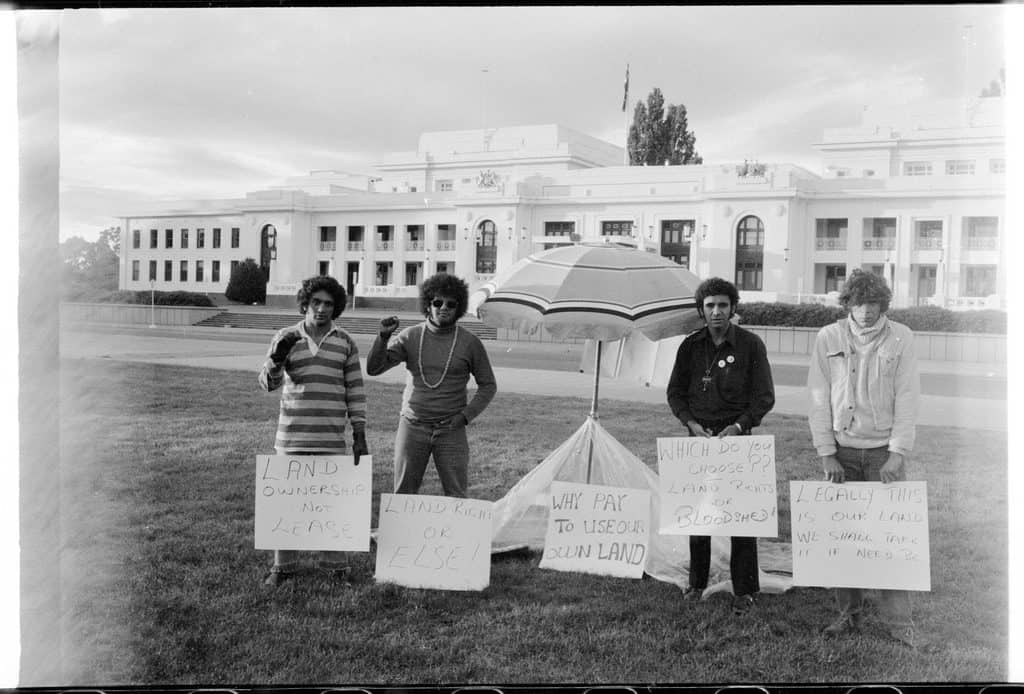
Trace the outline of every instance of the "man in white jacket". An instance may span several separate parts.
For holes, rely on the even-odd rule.
[[[886,317],[892,293],[881,276],[854,269],[839,298],[840,304],[849,310],[849,316],[823,328],[817,334],[809,366],[808,383],[810,394],[809,424],[814,445],[821,460],[825,479],[836,484],[846,481],[879,481],[886,483],[905,480],[905,464],[914,447],[919,395],[919,376],[911,329]],[[891,636],[907,646],[916,646],[908,591],[884,590],[879,591],[879,611]],[[836,591],[840,617],[823,630],[827,637],[860,630],[863,623],[863,590],[839,587]]]

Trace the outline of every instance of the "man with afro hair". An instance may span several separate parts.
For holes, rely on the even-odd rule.
[[[432,456],[445,496],[465,498],[467,494],[469,450],[466,426],[482,413],[496,393],[496,382],[486,350],[478,337],[456,324],[467,310],[469,294],[466,282],[453,275],[439,272],[424,281],[420,287],[419,304],[425,320],[393,335],[398,327],[398,318],[393,316],[381,320],[378,334],[367,357],[367,373],[374,377],[401,363],[406,364],[407,376],[395,442],[394,463],[394,493],[414,494],[419,491],[428,462]],[[472,399],[468,399],[467,386],[471,375],[478,389]]]

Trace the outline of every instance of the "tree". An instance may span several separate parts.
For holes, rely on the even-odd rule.
[[[687,109],[683,104],[668,104],[667,108],[660,88],[655,87],[648,96],[646,104],[642,101],[637,103],[634,113],[633,123],[629,128],[628,143],[630,165],[662,165],[701,164],[703,160],[695,150],[695,134],[688,129]]]
[[[267,281],[262,269],[257,264],[253,258],[246,258],[243,262],[238,264],[232,271],[225,293],[227,299],[247,304],[258,303],[264,303],[266,299],[266,289]]]
[[[1005,93],[1005,67],[1001,67],[999,71],[999,78],[991,81],[988,87],[984,88],[980,94],[981,98],[996,97],[1003,96]]]
[[[120,230],[116,228],[109,228],[100,233],[98,241],[90,242],[79,236],[70,237],[61,243],[59,248],[62,260],[61,277],[62,296],[66,299],[90,298],[118,289],[119,259],[118,255]]]

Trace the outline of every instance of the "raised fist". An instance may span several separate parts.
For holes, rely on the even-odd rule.
[[[397,316],[391,316],[384,318],[380,321],[379,334],[382,339],[387,340],[399,326],[399,320]]]
[[[275,345],[271,354],[271,359],[275,364],[279,366],[283,364],[291,350],[302,338],[301,334],[297,331],[291,331],[281,336]]]

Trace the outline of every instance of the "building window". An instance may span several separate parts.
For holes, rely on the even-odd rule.
[[[415,186],[410,186],[409,188],[409,192],[413,193],[417,192],[417,187]]]
[[[165,229],[165,248],[173,248],[173,229]]]
[[[846,250],[848,222],[847,218],[823,219],[816,219],[816,248],[819,250]]]
[[[423,225],[406,225],[406,240],[405,238],[406,249],[412,251],[419,251],[424,250],[424,229]]]
[[[418,281],[421,264],[417,262],[406,263],[405,268],[405,286],[415,286],[419,283]]]
[[[141,231],[137,229],[133,230],[133,234],[132,247],[139,250],[141,242]]]
[[[477,226],[476,263],[476,272],[482,274],[493,274],[496,270],[496,242],[497,234],[494,222],[490,220],[484,220]]]
[[[896,228],[897,218],[867,218],[863,221],[865,226],[863,244],[865,250],[891,250],[895,248]]]
[[[376,286],[385,286],[391,283],[391,272],[392,262],[376,262]]]
[[[376,249],[385,251],[393,249],[393,233],[394,227],[391,225],[376,225],[376,232],[377,236],[376,241]]]
[[[188,229],[181,229],[181,248],[186,250],[189,246],[189,236]]]
[[[554,221],[552,222],[545,222],[544,229],[544,236],[549,237],[569,237],[575,233],[575,222],[569,221]],[[544,250],[557,247],[562,244],[544,244]]]
[[[212,260],[211,263],[211,282],[216,283],[220,281],[220,260]]]
[[[453,251],[456,247],[456,225],[452,224],[437,224],[437,234],[436,249],[439,251]]]
[[[221,228],[212,228],[212,248],[217,249],[221,247]]]
[[[330,273],[330,261],[318,261],[318,276],[328,276]]]
[[[150,248],[156,249],[158,245],[158,229],[150,229]]]
[[[601,226],[601,236],[632,236],[633,221],[602,221]]]
[[[841,292],[846,279],[846,266],[845,265],[825,265],[825,280],[824,289],[825,293],[834,292]]]
[[[230,271],[231,275],[234,275],[236,269],[239,265],[241,261],[235,260],[231,260],[230,263]]]
[[[202,260],[195,260],[195,282],[202,282],[204,274],[204,266]]]
[[[661,220],[661,246],[660,251],[662,256],[670,259],[688,269],[690,268],[690,243],[695,227],[695,220]]]
[[[905,162],[903,168],[903,174],[906,176],[930,176],[932,173],[932,166],[930,162],[914,161],[916,162]]]
[[[750,215],[741,219],[737,226],[736,236],[737,240],[736,261],[736,285],[738,289],[758,291],[762,290],[763,284],[764,227],[762,221],[758,217]]]
[[[453,180],[449,179],[444,180],[438,180],[436,183],[436,190],[439,192],[449,192],[453,191]]]
[[[180,260],[180,273],[179,280],[182,282],[188,282],[188,260]]]
[[[196,248],[204,248],[205,240],[205,232],[204,228],[197,228],[196,241]]]
[[[165,260],[164,265],[164,282],[171,282],[173,279],[173,261],[169,260]]]
[[[985,297],[996,294],[996,279],[997,265],[963,265],[960,273],[964,279],[960,296],[971,297]]]
[[[963,222],[963,229],[964,233],[962,246],[969,250],[996,250],[998,246],[998,217],[964,217]]]
[[[945,164],[945,171],[947,175],[973,175],[975,172],[975,164],[974,160],[948,160]]]
[[[994,158],[989,161],[989,167],[990,173],[995,174],[1005,174],[1005,158]]]
[[[349,226],[347,229],[348,236],[347,249],[350,251],[360,251],[364,249],[364,226]]]
[[[319,251],[336,251],[336,242],[337,228],[334,226],[321,226],[319,229]]]
[[[942,236],[943,232],[942,227],[942,222],[939,220],[919,220],[915,222],[915,248],[919,250],[932,250],[943,249]]]
[[[132,281],[139,281],[140,264],[140,260],[132,260]]]
[[[239,248],[239,243],[240,229],[236,227],[237,228],[231,228],[231,248]]]
[[[149,281],[156,281],[157,277],[157,260],[149,260]]]

